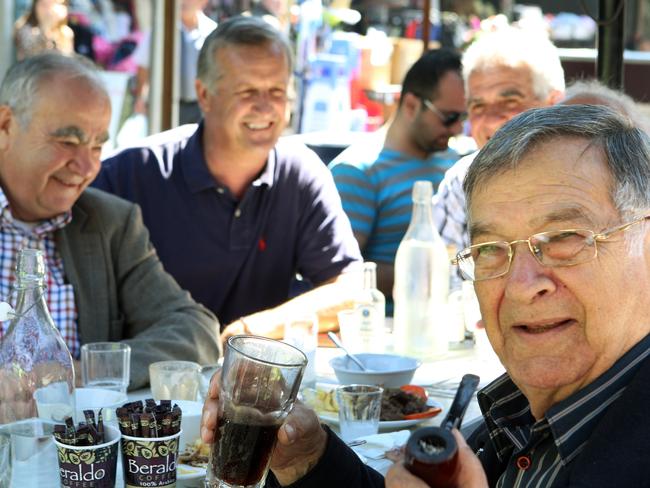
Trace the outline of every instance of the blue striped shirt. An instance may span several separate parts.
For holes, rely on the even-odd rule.
[[[478,393],[478,398],[492,442],[501,461],[508,461],[506,469],[497,483],[497,487],[551,487],[566,476],[570,464],[582,451],[588,443],[594,429],[607,410],[622,394],[643,363],[650,355],[650,335],[648,335],[618,360],[611,368],[589,385],[551,407],[543,418],[536,422],[532,415],[529,403],[506,373]],[[531,463],[527,469],[518,468],[518,460],[525,456]]]
[[[356,238],[367,241],[362,253],[365,260],[392,264],[399,244],[410,222],[412,206],[411,196],[413,183],[418,180],[428,180],[432,182],[435,191],[442,180],[445,171],[451,167],[458,158],[458,154],[451,150],[434,154],[427,160],[416,159],[397,151],[383,148],[383,139],[378,137],[370,143],[353,145],[342,153],[331,163],[330,167],[346,213],[350,219]]]

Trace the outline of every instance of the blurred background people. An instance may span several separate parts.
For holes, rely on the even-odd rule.
[[[596,80],[578,80],[567,87],[565,98],[561,103],[568,104],[604,105],[627,117],[638,127],[650,135],[650,120],[639,108],[636,102],[630,97],[622,92],[608,87],[602,83]]]
[[[29,11],[19,18],[15,24],[14,38],[16,50],[16,59],[21,60],[48,50],[56,50],[67,55],[74,53],[74,35],[72,29],[67,25],[68,11],[68,0],[34,0]]]
[[[247,15],[251,15],[261,17],[270,24],[284,32],[287,25],[289,9],[288,4],[288,0],[257,0],[251,7],[250,11],[244,13]]]
[[[201,118],[201,112],[199,107],[194,83],[196,78],[197,66],[199,53],[207,36],[216,28],[217,24],[203,13],[203,9],[207,4],[207,0],[182,0],[181,4],[180,67],[180,91],[179,114],[179,125],[199,122]],[[134,56],[138,65],[136,80],[134,112],[139,113],[146,113],[149,87],[150,65],[150,42],[151,36],[147,35],[138,47]]]

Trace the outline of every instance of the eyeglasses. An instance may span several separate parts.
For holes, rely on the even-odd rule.
[[[509,242],[505,241],[496,241],[483,243],[471,246],[459,252],[451,262],[454,265],[458,265],[465,278],[474,281],[481,281],[499,277],[509,272],[514,253],[514,245],[520,243],[527,243],[529,249],[535,258],[542,266],[553,267],[566,267],[581,264],[594,259],[598,255],[597,242],[605,241],[615,234],[626,230],[632,226],[650,218],[650,214],[600,233],[582,229],[572,229],[544,232],[532,235],[527,239],[520,239]]]
[[[421,98],[423,103],[426,108],[438,116],[445,127],[449,127],[460,121],[460,122],[464,121],[467,117],[467,112],[458,112],[454,111],[448,112],[444,112],[440,110],[429,100],[425,98]]]

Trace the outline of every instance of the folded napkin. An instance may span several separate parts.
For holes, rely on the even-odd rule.
[[[400,430],[400,431],[378,434],[361,437],[360,439],[366,441],[366,443],[352,448],[362,461],[376,470],[385,475],[393,462],[385,458],[385,452],[405,445],[411,433],[409,430]]]

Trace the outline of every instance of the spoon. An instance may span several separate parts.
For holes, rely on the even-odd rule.
[[[327,333],[328,336],[337,347],[343,350],[348,357],[363,371],[368,371],[368,370],[357,357],[348,352],[339,339],[332,331]]]

